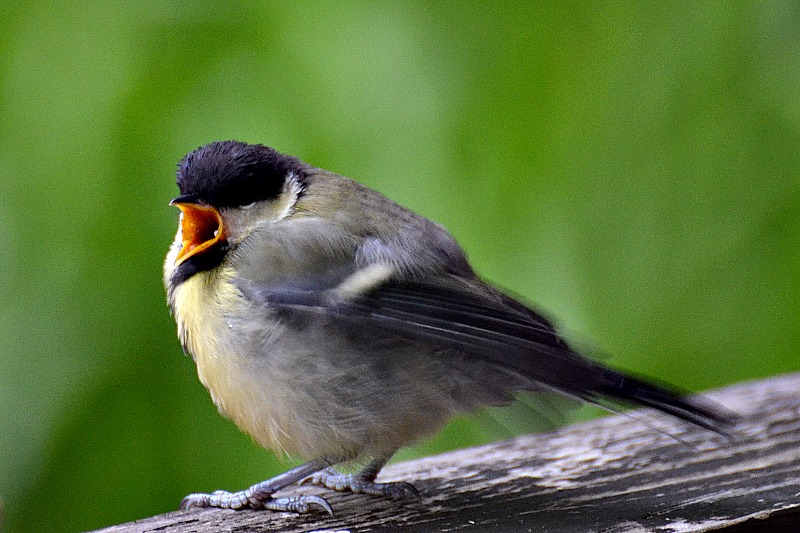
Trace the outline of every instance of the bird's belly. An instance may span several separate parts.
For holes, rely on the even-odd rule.
[[[291,374],[280,369],[287,363],[273,364],[293,354],[284,352],[277,343],[270,342],[260,347],[270,350],[265,353],[241,337],[242,332],[226,326],[220,330],[226,333],[217,338],[191,344],[190,350],[194,357],[200,382],[206,387],[219,411],[234,422],[240,429],[252,436],[257,443],[278,453],[296,454],[305,457],[317,457],[304,442],[311,442],[305,434],[303,421],[298,418],[294,405],[300,402],[293,386],[295,380]],[[278,324],[262,324],[264,336],[268,335],[270,327],[275,333],[282,327]]]
[[[199,379],[208,390],[219,410],[263,447],[308,459],[322,457],[347,458],[392,453],[397,449],[439,429],[460,406],[454,404],[447,386],[440,377],[446,372],[439,363],[421,350],[402,345],[378,352],[357,344],[334,328],[312,327],[297,330],[267,316],[263,308],[255,309],[236,292],[222,294],[218,289],[213,301],[200,293],[185,295],[205,300],[205,305],[189,307],[202,310],[189,316],[177,316],[187,348],[195,359]],[[226,316],[225,309],[239,309],[237,316]],[[220,297],[241,299],[234,306]],[[203,285],[195,285],[192,291],[200,291]],[[191,288],[193,279],[183,284]]]
[[[321,457],[354,458],[361,456],[391,454],[397,449],[439,429],[457,408],[444,390],[419,377],[423,366],[413,354],[406,354],[407,363],[386,369],[385,357],[378,368],[375,359],[357,351],[344,352],[329,335],[327,343],[313,341],[316,336],[312,331],[300,336],[275,323],[274,335],[265,341],[257,355],[244,357],[238,353],[230,353],[223,357],[198,357],[198,373],[220,410],[264,447],[308,459]]]
[[[281,427],[286,416],[285,403],[281,397],[285,384],[276,384],[267,364],[268,356],[255,357],[250,346],[259,336],[266,345],[270,333],[278,333],[279,323],[247,323],[249,331],[242,319],[230,315],[231,309],[257,316],[264,315],[251,308],[233,284],[206,272],[201,272],[185,282],[177,289],[173,307],[181,341],[194,359],[200,381],[207,389],[220,412],[235,422],[239,428],[248,433],[262,446],[276,450],[297,453],[296,441]]]
[[[278,453],[296,454],[305,457],[315,457],[304,449],[298,422],[293,414],[291,382],[278,380],[276,375],[260,361],[233,353],[229,353],[221,356],[197,357],[198,376],[207,389],[221,413],[228,417],[242,430],[251,435],[257,443]]]

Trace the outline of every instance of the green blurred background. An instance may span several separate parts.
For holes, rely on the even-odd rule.
[[[166,204],[176,193],[173,170],[183,154],[209,141],[229,138],[264,143],[360,181],[452,229],[481,274],[549,311],[566,330],[612,354],[610,364],[696,390],[800,369],[798,314],[800,249],[800,4],[793,2],[492,3],[466,2],[104,2],[34,1],[0,6],[0,296],[0,492],[8,531],[70,531],[98,527],[175,509],[183,494],[197,490],[237,489],[287,468],[219,416],[176,341],[161,285],[161,261],[174,234],[178,214]],[[459,420],[439,437],[403,454],[404,458],[506,436],[506,424]]]

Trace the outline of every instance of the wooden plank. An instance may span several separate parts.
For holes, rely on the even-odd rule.
[[[731,440],[643,411],[633,412],[684,441],[680,442],[650,428],[630,416],[612,416],[544,434],[524,436],[503,442],[452,452],[387,467],[378,480],[402,480],[412,482],[423,496],[419,503],[399,503],[362,495],[340,494],[309,487],[297,487],[285,492],[325,494],[335,511],[334,519],[322,514],[298,515],[260,511],[202,510],[170,513],[104,529],[103,533],[247,531],[276,532],[390,531],[399,529],[412,532],[446,531],[563,532],[632,533],[655,531],[672,533],[719,531],[742,533],[753,531],[800,531],[800,373],[732,386],[707,395],[742,415]]]

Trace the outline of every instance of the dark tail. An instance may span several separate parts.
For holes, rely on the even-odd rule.
[[[591,373],[597,378],[590,381],[594,384],[584,388],[585,399],[597,403],[597,399],[608,399],[628,404],[635,404],[653,408],[699,426],[721,434],[728,435],[727,429],[737,417],[729,411],[709,400],[698,396],[690,397],[682,395],[662,386],[598,365],[591,365],[595,367]]]

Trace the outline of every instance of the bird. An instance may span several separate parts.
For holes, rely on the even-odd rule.
[[[206,507],[264,509],[302,513],[314,510],[334,514],[326,498],[311,494],[276,498],[275,492],[302,483],[400,500],[420,498],[417,489],[407,482],[377,483],[377,474],[397,450],[436,433],[455,415],[512,403],[519,393],[552,392],[591,403],[647,406],[720,434],[731,420],[728,412],[702,397],[686,397],[665,386],[607,367],[575,350],[542,313],[484,281],[472,268],[464,251],[446,229],[353,180],[316,167],[264,145],[228,140],[212,142],[190,152],[179,162],[176,181],[180,194],[169,203],[180,210],[177,234],[167,253],[163,273],[167,299],[183,350],[193,358],[198,376],[220,412],[263,447],[307,462],[239,492],[192,493],[181,501],[181,510]],[[334,467],[355,462],[362,468],[354,473],[341,473]]]

